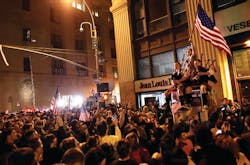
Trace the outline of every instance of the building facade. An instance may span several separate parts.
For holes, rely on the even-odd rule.
[[[231,99],[235,98],[240,95],[235,93],[234,73],[229,71],[233,68],[232,58],[227,56],[224,51],[220,51],[209,43],[201,39],[194,25],[198,3],[200,3],[210,18],[214,20],[223,24],[224,18],[217,21],[216,18],[220,11],[215,9],[217,5],[227,5],[233,8],[239,5],[248,6],[250,1],[222,1],[192,0],[137,0],[112,0],[112,6],[110,10],[113,14],[117,52],[117,61],[120,87],[127,87],[125,88],[120,88],[121,100],[123,104],[131,103],[139,107],[144,105],[150,101],[157,101],[161,104],[164,104],[164,92],[170,85],[171,74],[174,70],[174,62],[182,62],[183,58],[185,60],[186,49],[192,48],[197,56],[204,64],[210,61],[216,61],[217,71],[215,75],[218,81],[216,84],[210,83],[212,89],[210,93],[210,99],[216,107],[219,105],[224,97]],[[249,32],[247,19],[243,19],[245,30]],[[227,40],[232,49],[230,42],[230,37]],[[228,16],[228,20],[232,17]],[[225,6],[223,9],[227,10]],[[239,8],[235,12],[239,11]]]
[[[247,12],[250,7],[250,0],[237,0],[235,1],[229,1],[224,4],[219,1],[214,3],[214,16],[217,26],[220,28],[223,35],[227,41],[232,51],[233,58],[228,58],[230,69],[230,74],[232,78],[233,93],[235,97],[240,101],[242,97],[246,97],[250,99],[249,87],[250,83],[249,79],[250,73],[249,71],[250,65],[249,61],[250,57],[250,16]]]
[[[3,47],[3,51],[10,65],[7,67],[2,61],[0,64],[0,90],[1,94],[0,99],[0,111],[15,111],[26,106],[30,106],[34,105],[39,108],[48,107],[51,99],[55,94],[57,87],[61,96],[69,100],[75,96],[81,96],[86,100],[88,96],[92,95],[97,92],[96,67],[96,58],[94,54],[93,45],[90,34],[90,27],[84,26],[83,32],[79,32],[80,22],[91,22],[90,14],[83,3],[84,1],[45,0],[41,1],[27,0],[16,0],[12,1],[4,1],[1,5],[1,12],[0,43],[4,45],[10,45],[38,51],[58,56],[78,63],[87,68],[81,68],[60,60],[24,51],[20,51]],[[89,5],[92,11],[96,25],[98,40],[98,61],[100,78],[99,83],[109,83],[109,89],[106,94],[110,97],[117,95],[119,98],[119,92],[117,89],[117,72],[116,59],[113,29],[113,23],[112,16],[109,10],[111,3],[105,0],[101,1],[86,1]]]

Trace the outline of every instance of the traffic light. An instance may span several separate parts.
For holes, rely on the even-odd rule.
[[[97,38],[92,38],[92,49],[97,49],[98,47],[98,42]]]
[[[23,29],[23,41],[31,42],[31,29],[27,28]]]

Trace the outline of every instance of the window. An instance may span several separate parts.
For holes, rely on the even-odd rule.
[[[85,6],[83,0],[72,0],[72,7],[77,9],[80,10],[85,11]]]
[[[146,26],[144,7],[144,1],[142,0],[136,0],[138,1],[133,1],[133,9],[134,7],[133,11],[135,22],[135,26],[136,30],[135,31],[136,38],[138,38],[144,36],[146,33]]]
[[[151,76],[150,66],[150,62],[149,58],[142,58],[144,59],[139,59],[138,62],[138,78],[141,79],[146,78],[150,78]]]
[[[103,65],[99,65],[99,76],[102,77],[106,77],[106,75],[105,66]]]
[[[173,0],[171,4],[172,12],[172,20],[173,26],[179,25],[180,24],[185,23],[187,22],[186,9],[185,4],[185,0]]]
[[[88,70],[84,68],[77,66],[76,68],[77,74],[78,76],[82,76],[87,77],[88,75]],[[86,64],[84,63],[78,63],[84,66],[86,66]]]
[[[250,75],[250,48],[246,48],[248,49],[243,49],[234,51],[233,54],[234,59],[233,57],[233,59],[235,64],[236,70],[236,75],[237,73],[236,77],[242,77],[240,78],[245,77],[246,77]]]
[[[23,66],[24,72],[30,72],[30,58],[28,57],[24,57],[23,60]]]
[[[75,40],[75,49],[78,50],[85,50],[85,44],[83,40]]]
[[[116,59],[116,52],[115,48],[111,48],[111,57],[115,59]]]
[[[51,65],[52,69],[52,74],[57,75],[62,75],[66,74],[65,64],[64,61],[59,60],[55,59],[53,59],[52,62],[52,67]]]
[[[51,44],[53,48],[63,48],[62,39],[61,35],[55,34],[51,34]]]
[[[177,61],[181,64],[182,64],[187,60],[187,56],[186,53],[187,49],[191,48],[191,46],[184,46],[186,47],[178,48],[177,51]],[[184,69],[184,64],[183,67]]]
[[[233,3],[237,1],[235,0],[216,0],[217,2],[218,9],[219,8],[221,8],[225,6]]]
[[[61,22],[61,17],[59,13],[55,8],[56,7],[50,7],[50,21],[54,23],[58,23],[57,24]]]
[[[156,55],[152,56],[152,61],[153,73],[153,77],[161,76],[173,73],[174,69],[174,56],[173,51],[168,51],[170,52],[166,52]]]
[[[31,29],[29,28],[24,28],[23,31],[23,41],[27,42],[31,42]]]
[[[145,35],[146,31],[145,21],[144,18],[140,18],[142,19],[138,19],[136,22],[136,34],[137,38],[141,37]]]
[[[30,0],[22,0],[22,9],[28,11],[30,11]]]
[[[150,33],[164,29],[167,29],[165,28],[169,27],[168,22],[167,7],[166,0],[148,0],[149,15],[150,27]]]
[[[227,8],[231,6],[236,5],[240,3],[247,1],[245,0],[213,0],[213,6],[215,10],[219,10]]]

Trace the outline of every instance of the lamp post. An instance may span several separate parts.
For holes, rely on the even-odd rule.
[[[91,19],[91,23],[89,22],[82,22],[80,25],[80,30],[82,33],[83,29],[84,24],[85,25],[89,25],[91,38],[92,40],[92,49],[94,49],[95,55],[96,69],[96,73],[97,83],[99,83],[99,64],[98,59],[99,61],[98,56],[98,41],[96,28],[94,19],[91,11],[88,5],[85,0],[83,0],[83,5],[84,3],[90,15]]]

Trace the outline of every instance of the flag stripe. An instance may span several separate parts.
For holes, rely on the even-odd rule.
[[[221,49],[225,50],[228,54],[231,54],[231,52],[227,50],[231,50],[230,49],[226,43],[225,45],[225,41],[223,37],[223,41],[221,38],[217,37],[217,35],[211,34],[209,30],[208,32],[207,29],[201,28],[203,27],[199,24],[199,20],[196,20],[196,24],[195,25],[200,33],[200,36],[204,39],[211,42],[213,45],[217,46]]]
[[[226,42],[226,41],[223,36],[219,29],[215,26],[214,22],[211,20],[203,9],[199,3],[198,6],[196,18],[195,25],[199,33],[201,38],[212,43],[212,45],[218,48],[223,50],[230,55],[232,55],[229,47]]]
[[[201,25],[199,21],[199,19],[197,19],[197,23],[195,24],[199,31],[201,33],[206,36],[210,39],[210,37],[212,42],[213,40],[215,45],[218,41],[218,45],[222,45],[226,48],[224,49],[229,49],[229,48],[225,42],[224,37],[222,40],[222,38],[217,35],[219,34],[213,33],[212,34],[211,30],[208,30]]]
[[[226,42],[222,36],[220,32],[220,30],[219,32],[217,28],[216,28],[215,32],[203,26],[202,25],[198,17],[195,25],[198,26],[199,26],[200,29],[199,30],[200,32],[205,34],[204,32],[208,33],[207,37],[208,35],[208,38],[211,34],[211,38],[219,42],[224,45],[227,49],[229,49],[228,44],[227,46]]]
[[[225,45],[222,44],[217,41],[212,40],[210,37],[203,33],[201,33],[200,36],[204,39],[211,42],[214,46],[216,46],[221,49],[226,51],[227,53],[231,54],[231,52],[229,52],[227,48],[226,49]]]

